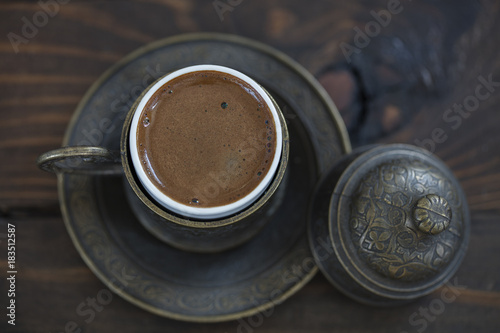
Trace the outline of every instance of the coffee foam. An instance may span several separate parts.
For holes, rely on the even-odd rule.
[[[149,179],[159,190],[170,198],[182,204],[207,208],[230,204],[249,194],[261,181],[269,171],[275,154],[276,146],[275,124],[271,112],[261,96],[248,84],[235,76],[215,71],[201,71],[182,75],[166,83],[151,96],[140,116],[140,120],[137,129],[137,148],[142,166]]]

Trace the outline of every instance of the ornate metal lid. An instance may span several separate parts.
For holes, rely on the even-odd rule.
[[[452,173],[437,157],[422,149],[407,145],[388,145],[366,148],[354,153],[324,179],[333,188],[326,220],[331,245],[335,253],[334,258],[317,263],[327,275],[334,275],[330,280],[351,296],[365,302],[378,304],[415,298],[431,292],[452,276],[462,260],[467,246],[469,231],[469,214],[463,191]],[[313,237],[319,235],[317,226]]]

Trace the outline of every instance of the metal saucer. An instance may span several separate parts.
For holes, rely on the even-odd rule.
[[[252,77],[266,88],[275,98],[282,109],[289,127],[291,143],[290,161],[287,173],[287,189],[282,204],[273,214],[272,219],[256,237],[238,248],[217,254],[191,253],[175,249],[159,241],[142,227],[133,214],[126,199],[123,178],[114,176],[89,176],[62,174],[58,176],[59,196],[65,224],[75,246],[88,266],[111,290],[137,306],[159,315],[181,320],[200,322],[213,322],[236,319],[263,311],[284,301],[309,281],[317,271],[309,246],[306,232],[308,203],[317,180],[342,155],[350,151],[350,143],[342,121],[335,107],[323,89],[307,71],[285,55],[265,45],[236,36],[208,33],[176,36],[150,44],[135,51],[110,69],[91,87],[80,103],[68,127],[63,146],[91,144],[118,150],[120,134],[124,116],[137,96],[158,76],[185,66],[204,63],[218,64],[234,68]]]

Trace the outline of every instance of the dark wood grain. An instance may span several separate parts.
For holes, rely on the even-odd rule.
[[[3,311],[0,326],[1,332],[62,332],[72,320],[82,332],[135,331],[171,332],[497,332],[500,325],[500,241],[500,87],[494,87],[494,91],[473,111],[453,123],[445,116],[448,109],[474,95],[481,77],[500,82],[500,3],[493,1],[401,1],[403,10],[349,61],[342,52],[340,42],[354,44],[355,26],[363,30],[373,18],[369,11],[387,9],[388,1],[319,1],[312,3],[301,1],[233,1],[232,11],[224,12],[222,22],[211,1],[152,0],[142,1],[72,1],[58,7],[58,12],[25,44],[20,44],[17,54],[6,36],[11,32],[22,36],[23,17],[30,21],[41,8],[37,1],[2,1],[0,9],[0,271],[6,272],[6,223],[16,224],[18,243],[17,326],[7,325]],[[275,308],[269,316],[255,316],[239,321],[206,325],[185,323],[158,317],[135,307],[116,295],[89,323],[75,311],[81,303],[97,295],[105,286],[91,273],[74,248],[64,227],[58,206],[56,178],[37,169],[34,162],[40,153],[60,146],[71,115],[87,89],[106,69],[135,49],[160,38],[196,31],[213,31],[231,33],[262,41],[290,55],[316,76],[339,107],[355,146],[377,142],[400,142],[416,144],[432,137],[435,129],[442,129],[447,138],[426,147],[433,150],[453,171],[463,186],[471,209],[472,231],[468,253],[456,276],[459,295],[423,325],[420,312],[438,303],[445,287],[426,297],[398,308],[378,309],[361,305],[340,294],[320,275],[293,297]],[[0,299],[5,307],[7,284],[2,277]]]

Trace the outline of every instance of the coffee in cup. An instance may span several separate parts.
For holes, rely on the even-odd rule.
[[[245,75],[238,72],[212,65],[201,65],[188,67],[168,75],[156,83],[142,99],[132,120],[130,136],[130,148],[133,165],[141,183],[149,194],[164,207],[178,214],[193,218],[206,219],[219,218],[233,214],[247,207],[261,195],[271,181],[278,166],[281,152],[281,128],[275,124],[279,122],[276,110],[266,94],[259,85]]]

